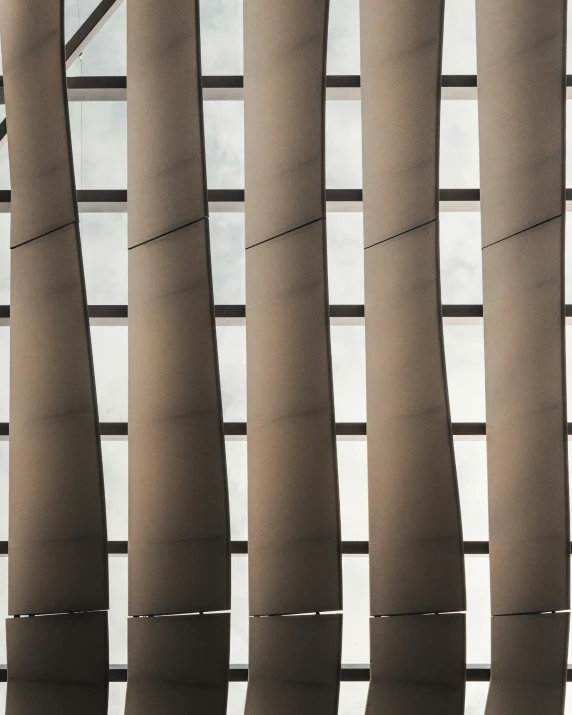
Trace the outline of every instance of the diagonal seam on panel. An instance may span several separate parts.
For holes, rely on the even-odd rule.
[[[202,221],[208,221],[209,217],[210,216],[206,215],[205,216],[182,225],[160,234],[152,238],[148,239],[128,248],[128,251],[130,251],[159,239],[175,233],[179,231],[199,223]]]
[[[432,224],[437,222],[439,219],[435,218],[401,232],[372,244],[364,247],[364,250],[374,247],[386,242],[405,235],[417,230],[421,228]]]
[[[312,225],[321,221],[325,221],[327,217],[323,216],[316,219],[314,219],[292,229],[290,229],[281,233],[263,240],[259,242],[246,247],[246,251],[247,250],[284,236]]]
[[[10,247],[10,250],[14,250],[22,246],[26,245],[39,239],[50,235],[70,226],[78,224],[79,226],[79,221],[72,221],[57,227],[39,235]]]
[[[102,0],[99,4],[67,43],[65,48],[66,62],[66,68],[70,67],[78,56],[82,53],[85,48],[102,28],[108,20],[123,2],[123,0]],[[0,124],[0,149],[5,145],[7,138],[7,127],[6,118]]]
[[[545,224],[549,223],[558,219],[563,218],[564,214],[561,213],[557,215],[544,220],[530,226],[526,228],[520,230],[508,236],[504,237],[482,247],[481,250],[484,250],[499,243],[527,232]]]

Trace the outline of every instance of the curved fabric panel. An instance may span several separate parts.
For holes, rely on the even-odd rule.
[[[486,376],[491,586],[493,614],[525,613],[567,609],[569,605],[569,533],[564,341],[563,266],[564,220],[559,218],[488,247],[483,252],[485,357]]]
[[[10,125],[11,227],[11,243],[13,247],[77,220],[77,212],[69,130],[66,89],[63,26],[63,0],[4,0],[0,5],[0,25],[7,120]]]
[[[128,48],[129,228],[129,247],[134,246],[204,217],[208,214],[203,138],[202,95],[199,28],[199,0],[170,0],[167,4],[151,0],[129,0],[127,18]]]
[[[441,90],[441,55],[444,0],[360,0],[361,39],[361,75],[363,158],[363,182],[365,245],[369,246],[436,219],[438,215],[438,166],[439,110]]]
[[[324,221],[318,222],[246,250],[248,424],[249,524],[249,594],[251,615],[316,612],[341,609],[341,551],[335,434],[329,341],[329,325]]]
[[[326,47],[329,0],[289,0],[277,3],[266,0],[249,0],[244,6],[244,71],[246,235],[247,247],[297,228],[311,221],[325,217],[325,188],[324,149]]]
[[[491,715],[562,715],[564,707],[569,626],[569,613],[492,617],[492,657],[491,680],[485,714]]]
[[[226,715],[229,669],[230,615],[226,614],[129,619],[128,634],[128,657],[129,667],[125,715],[187,715],[194,712],[203,715]]]
[[[94,612],[29,618],[6,619],[8,674],[6,715],[79,715],[108,715],[108,633],[107,614],[103,612]]]
[[[367,249],[365,256],[365,302],[368,406],[368,437],[371,611],[375,615],[456,611],[465,609],[463,544],[444,362],[439,287],[438,223],[433,223]]]
[[[418,712],[427,715],[464,715],[465,675],[465,614],[447,614],[443,615],[420,615],[395,618],[374,618],[370,619],[371,665],[371,676],[366,715],[411,715]]]
[[[481,195],[483,246],[488,245],[561,214],[564,209],[564,174],[565,90],[566,0],[480,0],[476,2]]]
[[[106,521],[97,414],[77,223],[12,250],[11,279],[11,324],[10,429],[9,610],[10,614],[47,613],[104,609],[108,607]]]
[[[342,627],[342,615],[317,615],[284,617],[250,618],[249,649],[249,680],[246,703],[245,715],[293,715],[336,715],[338,710]]]
[[[204,220],[129,251],[129,381],[130,393],[129,416],[129,613],[134,615],[230,609],[230,536],[224,441],[210,270],[208,223]]]

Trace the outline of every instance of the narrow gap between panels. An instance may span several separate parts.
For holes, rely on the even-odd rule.
[[[282,237],[311,225],[325,220],[324,216],[310,221],[306,223],[289,230],[283,232],[252,245],[246,247],[246,251],[250,249],[268,242],[278,238]]]
[[[181,230],[187,228],[200,222],[208,220],[208,215],[207,215],[177,227],[166,232],[137,244],[128,248],[129,252],[130,251],[154,241],[172,234]]]
[[[13,614],[8,617],[17,618],[30,618],[48,616],[57,616],[78,615],[88,613],[97,613],[99,612],[108,613],[108,609],[90,609],[86,610],[70,611],[50,612],[36,613]]]
[[[213,615],[230,613],[232,609],[225,609],[221,610],[206,610],[185,612],[173,613],[142,614],[137,614],[129,615],[128,618],[176,618],[180,616],[194,616]]]
[[[521,234],[532,230],[538,227],[555,220],[563,217],[564,215],[561,213],[557,215],[526,228],[491,243],[486,246],[483,246],[481,250],[484,250],[499,243]]]
[[[417,616],[426,616],[430,617],[446,615],[462,614],[466,614],[467,610],[461,610],[457,611],[441,611],[433,612],[431,611],[399,613],[387,614],[372,614],[369,618],[395,618]]]
[[[560,613],[570,613],[570,609],[564,609],[560,610],[554,610],[523,612],[506,613],[498,614],[492,614],[492,618],[498,618],[515,617],[537,615],[544,615]]]
[[[299,616],[310,616],[333,615],[343,615],[343,611],[339,609],[338,610],[326,611],[312,611],[296,612],[286,613],[264,614],[253,614],[248,617],[250,618],[285,618]]]
[[[47,236],[70,226],[77,224],[79,225],[78,221],[75,220],[58,227],[57,227],[37,236],[20,243],[15,246],[10,246],[11,250],[14,250],[20,247],[28,244],[39,239]]]
[[[410,233],[423,227],[437,222],[437,219],[433,219],[394,235],[388,238],[383,239],[373,244],[366,246],[364,250],[371,248],[409,233]]]

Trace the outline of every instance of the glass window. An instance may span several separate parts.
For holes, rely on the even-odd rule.
[[[482,304],[483,298],[482,277],[481,230],[480,212],[442,212],[439,217],[440,235],[441,296],[443,305],[452,304]]]
[[[359,0],[330,0],[328,36],[327,71],[328,75],[360,75],[360,37]]]
[[[366,422],[365,351],[365,328],[361,326],[331,326],[331,341],[335,410],[336,422]]]
[[[459,74],[464,75],[477,73],[476,56],[476,27],[475,4],[474,0],[446,0],[445,7],[443,48],[443,74]]]
[[[332,101],[326,102],[326,185],[328,189],[354,189],[362,187],[362,153],[361,102],[350,100]]]
[[[485,422],[484,341],[483,326],[468,326],[444,325],[444,342],[452,422]]]
[[[440,146],[440,188],[476,188],[480,187],[479,168],[479,150],[477,102],[473,100],[456,101],[451,99],[441,102]]]
[[[329,297],[330,304],[364,304],[364,251],[363,214],[359,212],[329,212],[327,216],[327,234]]]
[[[454,443],[464,539],[468,541],[487,541],[489,537],[488,524],[487,466],[486,457],[486,441],[461,440],[457,439]]]

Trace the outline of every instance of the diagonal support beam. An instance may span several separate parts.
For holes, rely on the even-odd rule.
[[[66,44],[66,69],[69,68],[95,36],[102,28],[124,1],[122,0],[102,0],[99,4]],[[7,138],[7,127],[6,118],[0,124],[0,149],[5,145]]]

